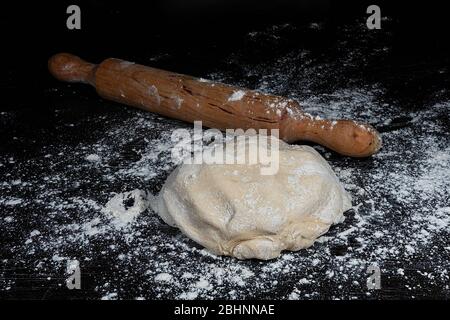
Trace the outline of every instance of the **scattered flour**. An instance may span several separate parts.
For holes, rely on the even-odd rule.
[[[87,156],[86,157],[85,159],[92,162],[99,162],[101,159],[99,155],[95,154],[91,154]]]
[[[107,214],[113,216],[115,221],[116,226],[122,227],[130,223],[135,220],[138,215],[143,212],[149,208],[150,195],[146,192],[141,190],[135,189],[135,190],[128,192],[121,193],[117,194],[108,201],[102,211]]]
[[[159,274],[155,276],[155,281],[160,282],[171,282],[173,277],[170,274],[166,273],[159,273]]]
[[[411,112],[399,108],[396,101],[384,101],[386,88],[380,83],[365,83],[357,74],[376,57],[382,59],[388,45],[359,25],[340,29],[338,45],[330,59],[305,49],[285,45],[283,35],[296,31],[294,26],[282,25],[251,33],[248,37],[249,47],[269,46],[293,48],[278,52],[264,62],[248,62],[242,53],[232,53],[226,62],[241,67],[241,73],[218,72],[203,75],[214,80],[290,97],[299,101],[310,115],[331,118],[355,118],[383,127],[399,123],[399,116],[406,118],[404,126],[383,132],[384,148],[371,159],[356,160],[337,156],[320,147],[314,146],[329,162],[354,199],[353,209],[346,213],[345,222],[332,228],[326,237],[309,249],[282,255],[280,259],[266,262],[244,261],[212,255],[160,220],[148,207],[151,194],[156,194],[176,164],[169,153],[174,144],[170,138],[172,130],[182,127],[190,129],[190,125],[132,109],[110,109],[103,115],[81,120],[77,125],[102,129],[93,132],[86,142],[78,144],[62,144],[56,140],[32,157],[24,159],[12,154],[0,154],[0,226],[2,230],[0,266],[0,290],[10,291],[22,285],[19,272],[33,277],[33,290],[64,287],[67,262],[74,259],[80,261],[81,272],[90,275],[92,289],[84,292],[88,298],[117,299],[241,299],[245,298],[314,299],[346,299],[388,297],[392,293],[391,282],[403,288],[402,295],[408,297],[449,297],[450,153],[450,134],[446,128],[450,106],[445,92],[437,93]],[[366,292],[367,266],[376,262],[382,270],[384,291]],[[73,125],[57,122],[57,130],[64,132]],[[1,112],[0,120],[5,121],[15,116],[9,112]],[[239,101],[243,94],[238,92],[229,97]],[[321,29],[311,25],[315,33]]]
[[[240,90],[233,92],[233,93],[228,99],[228,101],[237,101],[241,100],[244,96],[245,95],[245,91],[241,90]]]

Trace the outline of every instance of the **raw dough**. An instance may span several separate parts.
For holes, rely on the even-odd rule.
[[[326,161],[312,147],[289,145],[279,140],[280,149],[278,174],[272,175],[260,175],[260,164],[252,165],[182,164],[170,175],[157,198],[153,208],[167,224],[177,227],[187,236],[216,254],[232,256],[241,259],[256,258],[266,260],[278,257],[283,249],[295,251],[311,246],[317,238],[327,232],[330,226],[344,220],[343,212],[351,208],[351,199]]]

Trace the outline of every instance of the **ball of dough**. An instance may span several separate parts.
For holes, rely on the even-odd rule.
[[[343,212],[351,208],[351,199],[324,158],[311,147],[290,145],[279,140],[279,171],[273,175],[261,175],[260,164],[182,164],[170,175],[157,198],[154,209],[167,224],[177,227],[190,238],[216,254],[232,256],[241,259],[249,259],[253,258],[266,260],[278,257],[283,250],[295,251],[311,246],[317,238],[327,232],[330,226],[343,221]]]

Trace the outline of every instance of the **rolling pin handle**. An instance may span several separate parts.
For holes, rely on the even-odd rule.
[[[60,81],[82,83],[87,83],[95,86],[95,75],[96,65],[89,63],[74,55],[66,53],[60,53],[51,57],[48,62],[48,68],[51,74]]]

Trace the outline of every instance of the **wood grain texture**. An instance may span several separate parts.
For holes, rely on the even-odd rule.
[[[302,111],[300,105],[294,100],[246,89],[235,87],[149,67],[118,59],[108,58],[98,65],[88,63],[75,56],[65,53],[54,55],[49,61],[49,69],[52,75],[62,81],[88,83],[94,86],[101,97],[172,118],[190,122],[201,121],[205,127],[224,129],[280,129],[280,139],[289,142],[302,141],[311,141],[325,146],[341,154],[356,157],[366,157],[375,153],[381,148],[381,139],[377,131],[369,125],[351,120],[338,120],[334,121],[316,118]]]

